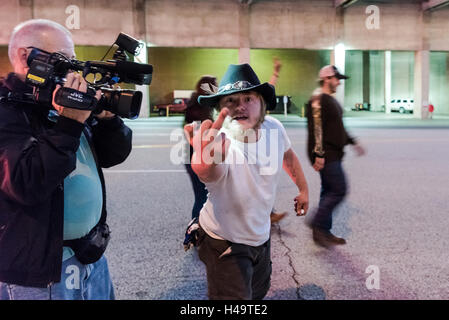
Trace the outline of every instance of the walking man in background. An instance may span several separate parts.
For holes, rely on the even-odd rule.
[[[342,201],[347,193],[347,184],[342,165],[342,161],[344,154],[344,147],[348,144],[352,144],[358,156],[365,154],[363,147],[359,145],[353,137],[349,136],[344,127],[342,116],[343,110],[339,103],[333,96],[336,92],[341,80],[349,78],[340,73],[335,66],[329,65],[322,68],[319,73],[319,88],[315,90],[307,106],[308,134],[308,154],[314,169],[320,174],[321,182],[321,189],[319,206],[311,222],[314,241],[319,245],[325,247],[336,245],[342,245],[346,243],[345,239],[337,237],[331,233],[332,223],[332,215],[335,209]]]

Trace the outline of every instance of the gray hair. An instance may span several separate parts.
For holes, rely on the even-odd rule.
[[[43,31],[54,30],[58,30],[72,38],[70,31],[63,26],[53,21],[45,19],[32,19],[21,23],[14,28],[12,33],[10,39],[8,47],[8,54],[11,64],[13,64],[16,57],[17,49],[23,47],[29,47],[31,46],[39,48],[43,42],[41,35]]]

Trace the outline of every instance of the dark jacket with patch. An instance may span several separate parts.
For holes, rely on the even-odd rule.
[[[344,155],[344,147],[348,144],[355,144],[354,138],[350,137],[345,129],[343,122],[343,112],[342,108],[336,99],[330,95],[318,92],[318,94],[314,95],[306,106],[306,114],[308,122],[308,151],[309,159],[313,165],[316,157],[324,157],[326,163],[342,159]],[[315,99],[317,103],[314,108],[312,105]]]
[[[45,287],[51,283],[60,281],[61,273],[63,245],[64,193],[64,179],[76,168],[76,152],[79,146],[81,133],[84,131],[96,159],[102,185],[104,202],[102,210],[106,211],[104,178],[100,167],[108,167],[124,162],[131,150],[132,131],[117,117],[110,120],[96,121],[91,117],[84,125],[76,121],[60,116],[55,124],[48,120],[48,107],[3,99],[0,103],[0,282],[35,287]],[[0,83],[0,97],[5,97],[10,91],[18,96],[31,92],[31,88],[17,78],[14,74],[10,74],[7,79]]]

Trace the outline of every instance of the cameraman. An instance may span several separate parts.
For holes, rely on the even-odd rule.
[[[0,85],[0,185],[0,300],[21,299],[114,299],[114,293],[106,259],[101,252],[95,262],[84,264],[80,262],[74,250],[65,241],[83,239],[92,234],[100,224],[105,225],[106,209],[105,185],[101,167],[108,167],[124,162],[131,150],[132,132],[118,116],[106,111],[94,117],[91,112],[67,108],[57,105],[40,105],[24,98],[27,93],[32,93],[34,88],[25,84],[24,80],[28,70],[27,59],[32,47],[51,52],[59,52],[71,58],[75,57],[73,41],[69,30],[52,21],[39,19],[26,21],[15,28],[10,39],[8,54],[14,70]],[[87,92],[87,84],[79,74],[68,72],[64,86],[83,92]],[[100,236],[106,234],[105,226]],[[98,90],[96,99],[102,94]]]

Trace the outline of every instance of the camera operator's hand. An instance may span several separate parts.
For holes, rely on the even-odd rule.
[[[53,106],[61,116],[75,120],[83,124],[89,117],[92,111],[73,109],[74,108],[69,108],[56,104],[54,100],[56,91],[62,86],[57,85],[53,93]],[[87,83],[81,75],[77,73],[72,72],[67,74],[66,79],[64,86],[70,88],[86,93],[87,91]],[[102,91],[98,90],[95,97],[98,101],[100,99]]]

